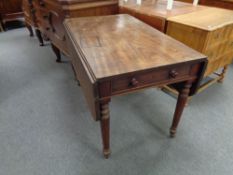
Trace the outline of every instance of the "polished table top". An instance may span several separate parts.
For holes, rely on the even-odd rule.
[[[94,79],[100,79],[138,71],[141,71],[164,66],[197,60],[205,57],[205,56],[166,35],[147,25],[135,18],[128,15],[115,15],[117,16],[96,17],[89,17],[69,19],[65,20],[65,25],[71,36],[77,50],[84,61],[86,67]]]

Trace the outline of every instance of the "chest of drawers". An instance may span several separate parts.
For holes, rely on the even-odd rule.
[[[93,0],[59,0],[61,1],[55,0],[33,0],[33,5],[36,11],[35,14],[37,21],[38,26],[40,31],[42,32],[44,36],[50,40],[52,44],[52,47],[57,57],[57,61],[60,62],[60,51],[67,55],[69,55],[66,43],[66,38],[64,32],[63,22],[65,18],[81,17],[86,16],[92,16],[107,15],[114,14],[118,13],[118,0],[103,0],[99,1]]]

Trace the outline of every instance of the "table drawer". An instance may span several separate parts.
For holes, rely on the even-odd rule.
[[[185,65],[187,66],[179,66],[175,68],[161,68],[160,70],[145,72],[147,73],[134,74],[131,76],[123,77],[112,81],[112,93],[115,94],[135,88],[135,89],[147,86],[154,84],[156,85],[157,84],[163,82],[166,84],[167,81],[171,82],[171,78],[172,80],[173,78],[174,82],[186,77],[190,75],[191,66],[189,65]]]

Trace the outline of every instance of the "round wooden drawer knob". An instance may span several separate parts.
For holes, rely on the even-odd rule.
[[[172,78],[176,78],[178,76],[178,72],[174,70],[171,70],[169,73],[169,77]]]
[[[138,85],[139,82],[135,79],[137,78],[132,78],[131,83],[130,81],[130,85],[134,87]]]

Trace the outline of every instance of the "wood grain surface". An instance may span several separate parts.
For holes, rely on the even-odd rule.
[[[70,51],[72,64],[77,76],[91,112],[95,120],[100,122],[102,139],[103,153],[104,157],[108,158],[111,152],[110,147],[110,111],[109,106],[112,96],[125,94],[157,86],[168,85],[173,85],[179,91],[179,95],[170,131],[170,135],[174,137],[186,103],[188,96],[194,95],[203,76],[207,61],[205,56],[197,52],[162,33],[146,24],[131,16],[127,15],[115,15],[113,16],[89,17],[66,19],[64,23],[66,31],[66,36]]]
[[[228,65],[232,62],[233,54],[233,11],[224,9],[216,8],[208,8],[208,9],[200,11],[174,17],[169,18],[167,28],[167,34],[180,41],[200,52],[208,56],[208,67],[204,76],[208,76],[213,73],[219,69],[224,67]]]
[[[209,8],[196,12],[189,13],[173,17],[168,18],[168,22],[169,21],[175,22],[190,26],[198,28],[209,31],[212,31],[221,28],[225,26],[233,23],[233,11],[224,9],[216,8]]]
[[[169,65],[186,62],[205,57],[205,56],[177,41],[163,34],[155,29],[128,15],[115,15],[117,16],[96,17],[90,17],[68,19],[65,21],[65,25],[73,36],[72,37],[76,44],[76,46],[82,54],[83,58],[92,71],[95,78],[99,79],[142,70],[149,69],[156,67],[161,67],[165,65]]]

